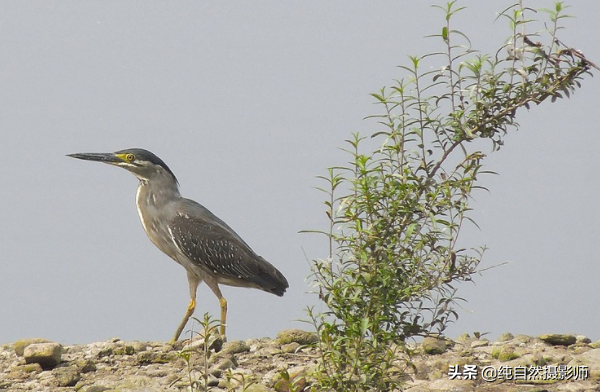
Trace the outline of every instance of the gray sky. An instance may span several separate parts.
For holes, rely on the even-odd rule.
[[[306,319],[305,307],[317,301],[307,293],[308,259],[327,256],[325,239],[297,231],[327,227],[316,176],[347,159],[338,149],[351,132],[376,130],[374,122],[362,118],[380,112],[369,94],[405,75],[397,66],[406,63],[406,56],[423,54],[437,47],[423,37],[440,31],[443,17],[426,2],[390,1],[272,2],[53,1],[41,2],[2,2],[0,17],[0,122],[2,129],[0,184],[0,235],[4,240],[0,263],[1,343],[28,337],[43,337],[65,343],[83,343],[118,337],[128,340],[169,340],[189,301],[185,271],[147,241],[135,209],[136,178],[122,169],[67,158],[64,154],[78,152],[108,152],[130,147],[148,148],[162,158],[180,178],[182,195],[199,201],[227,222],[259,253],[286,274],[291,286],[283,299],[255,290],[224,287],[223,292],[229,302],[229,339],[270,336],[285,328],[309,327],[295,320]],[[595,247],[598,238],[599,96],[599,79],[587,78],[574,98],[519,113],[520,131],[509,134],[504,148],[488,157],[486,167],[501,174],[482,179],[491,193],[477,193],[473,216],[482,229],[468,228],[462,241],[472,246],[488,245],[482,268],[509,261],[508,265],[488,271],[473,284],[463,285],[459,294],[468,301],[447,334],[453,338],[464,332],[521,333],[574,332],[600,340],[597,287],[600,265]],[[470,1],[459,2],[470,7],[459,16],[455,26],[471,36],[475,47],[493,51],[509,32],[505,21],[494,22],[495,14],[513,2]],[[573,0],[562,40],[582,50],[593,61],[600,62],[599,2]],[[218,316],[218,301],[204,284],[199,291],[197,317],[208,311]],[[552,7],[552,1],[530,1],[531,7]]]

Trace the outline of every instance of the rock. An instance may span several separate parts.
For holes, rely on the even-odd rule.
[[[103,392],[109,390],[110,388],[105,386],[99,385],[93,385],[91,386],[86,386],[79,390],[81,392]]]
[[[171,362],[179,359],[178,353],[170,353],[160,352],[146,351],[141,353],[137,357],[137,362],[142,365],[153,364],[163,364]]]
[[[534,339],[530,336],[525,335],[521,334],[517,334],[514,339],[518,342],[522,344],[528,344]]]
[[[8,377],[6,378],[15,379],[25,379],[34,377],[43,371],[42,367],[37,363],[33,363],[31,364],[17,365],[13,367],[9,370]],[[0,381],[4,378],[0,374]]]
[[[497,340],[499,342],[504,342],[509,341],[513,339],[514,339],[514,335],[510,333],[504,333],[500,335]]]
[[[113,355],[114,353],[114,347],[107,346],[99,350],[97,354],[98,358],[107,357],[109,357]]]
[[[57,343],[34,343],[25,347],[23,355],[25,359],[26,363],[38,363],[43,369],[50,369],[55,367],[61,362],[62,346]]]
[[[136,351],[134,346],[129,344],[125,344],[117,347],[113,349],[113,353],[116,355],[131,355],[135,354]]]
[[[471,343],[470,347],[473,348],[483,347],[488,346],[490,342],[487,340],[478,340],[471,342]]]
[[[231,369],[235,367],[236,366],[233,360],[229,358],[222,358],[217,364],[212,367],[211,373],[215,370],[219,370],[219,374],[221,374],[223,370]]]
[[[595,382],[600,382],[600,349],[594,349],[579,355],[573,359],[568,363],[568,366],[588,366],[588,374],[591,379],[597,381]]]
[[[250,347],[247,343],[243,341],[237,340],[238,341],[234,341],[226,343],[223,347],[223,348],[222,352],[226,354],[237,354],[250,351]]]
[[[444,353],[448,348],[445,340],[432,337],[427,337],[423,339],[421,346],[424,353],[434,355],[438,355]]]
[[[591,343],[591,339],[583,335],[576,335],[576,344],[589,344]]]
[[[213,387],[218,386],[219,382],[218,378],[211,374],[209,374],[208,379],[208,385],[209,387]]]
[[[79,381],[81,377],[79,372],[76,368],[72,367],[61,367],[53,369],[52,373],[57,380],[59,387],[66,387],[75,386],[78,381]]]
[[[277,342],[281,345],[287,344],[295,342],[301,345],[310,345],[318,343],[318,336],[314,333],[298,329],[290,329],[280,332],[277,336]]]
[[[538,338],[547,343],[553,345],[557,345],[568,346],[576,343],[577,339],[575,335],[561,334],[546,334],[538,336]]]
[[[30,345],[36,343],[51,343],[51,342],[45,339],[39,338],[34,338],[30,339],[27,339],[17,340],[13,345],[15,352],[18,356],[23,356],[25,348]]]
[[[515,353],[514,348],[509,346],[504,346],[500,347],[496,347],[493,349],[491,354],[493,358],[497,359],[502,362],[510,361],[519,358],[520,356],[519,354]]]
[[[81,373],[86,373],[94,371],[98,369],[93,361],[88,359],[89,360],[79,360],[75,361],[75,364],[78,368]]]
[[[298,348],[302,346],[299,343],[295,342],[290,342],[292,343],[284,344],[281,347],[282,352],[285,353],[295,353]]]
[[[469,392],[477,390],[474,380],[451,380],[448,378],[441,378],[430,383],[430,389],[427,389],[427,391],[433,391],[437,392],[440,391],[465,392]]]
[[[143,342],[136,342],[138,341],[131,343],[135,351],[135,352],[139,352],[146,351],[148,347],[148,344]],[[166,350],[166,347],[165,348]]]

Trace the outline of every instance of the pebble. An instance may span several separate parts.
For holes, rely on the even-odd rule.
[[[281,344],[286,344],[290,343],[295,342],[301,345],[309,345],[318,343],[318,336],[314,333],[305,331],[297,329],[291,329],[280,332],[277,336],[277,341]]]
[[[538,338],[547,343],[553,345],[557,345],[568,346],[576,343],[577,339],[575,335],[559,334],[546,334],[538,336]]]
[[[427,354],[434,355],[438,355],[443,353],[448,349],[446,342],[442,339],[431,337],[425,337],[421,345],[422,347],[422,351]]]
[[[568,346],[551,344],[539,338],[521,335],[508,339],[508,335],[496,342],[480,338],[471,338],[466,335],[455,341],[433,338],[426,341],[444,351],[435,355],[415,355],[412,359],[416,373],[409,370],[403,389],[415,392],[482,390],[488,392],[503,392],[543,390],[548,392],[595,391],[600,384],[600,347],[574,335],[576,343]],[[45,342],[18,343],[22,350],[20,356],[13,345],[0,346],[0,392],[41,392],[50,391],[73,392],[97,392],[114,391],[127,392],[154,391],[177,392],[190,390],[190,379],[200,381],[204,370],[202,357],[195,353],[188,364],[180,355],[185,346],[151,342],[128,342],[112,339],[85,345],[66,345],[63,350],[59,343]],[[300,392],[307,392],[310,387],[310,377],[318,357],[317,345],[303,345],[315,335],[308,332],[302,333],[295,330],[281,333],[277,339],[249,339],[243,342],[224,343],[222,351],[211,356],[209,363],[209,386],[216,392],[242,389],[251,392],[285,391],[288,384],[282,380],[280,372],[286,370]],[[481,380],[449,379],[450,366],[476,365],[480,370],[486,365],[497,369],[501,366],[547,366],[559,364],[588,367],[588,379],[584,381],[557,381],[541,384],[519,384],[512,381],[486,383]],[[38,344],[47,344],[53,354],[60,347],[63,358],[54,358],[55,364],[51,370],[37,362],[26,363],[25,351],[35,350]],[[421,351],[417,344],[414,351]]]
[[[488,346],[490,342],[487,340],[478,340],[471,342],[471,343],[470,347],[473,348],[483,347]]]

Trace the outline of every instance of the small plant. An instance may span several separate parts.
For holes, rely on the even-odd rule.
[[[299,392],[303,391],[306,384],[306,377],[292,377],[289,372],[287,368],[283,368],[279,373],[280,377],[281,377],[280,381],[276,385],[276,389],[281,391],[281,388],[277,388],[278,384],[282,384],[285,386],[284,389],[290,392]]]
[[[221,337],[218,333],[218,329],[220,325],[220,321],[214,319],[206,312],[202,321],[192,316],[192,319],[200,324],[201,330],[198,332],[191,331],[190,343],[179,352],[179,356],[186,362],[187,368],[187,380],[189,384],[189,392],[202,391],[209,391],[209,366],[210,358],[214,351],[214,346]],[[200,358],[200,365],[199,378],[195,374],[195,359]],[[201,345],[196,344],[201,341]]]
[[[484,333],[477,331],[473,332],[474,337],[479,340],[480,338],[481,340],[484,336],[489,334],[491,332],[482,332]]]
[[[443,6],[444,23],[433,37],[441,43],[441,50],[418,57],[409,57],[409,65],[400,67],[407,75],[393,86],[372,95],[380,105],[383,114],[371,116],[379,122],[381,128],[369,138],[355,134],[347,141],[348,165],[330,168],[327,176],[323,176],[328,230],[322,232],[329,240],[329,258],[313,260],[311,280],[326,309],[320,313],[309,307],[308,313],[318,333],[321,356],[313,390],[319,391],[390,391],[401,387],[403,371],[410,363],[410,349],[406,341],[417,336],[440,335],[458,316],[455,310],[457,283],[471,280],[477,270],[486,247],[465,247],[459,237],[464,223],[471,222],[469,203],[480,176],[490,172],[483,170],[484,154],[481,150],[487,140],[493,152],[503,145],[503,137],[511,128],[517,128],[516,114],[519,109],[570,96],[580,85],[580,81],[595,66],[579,51],[565,45],[558,38],[560,23],[566,16],[563,2],[556,2],[554,9],[542,9],[550,20],[542,25],[530,17],[537,13],[520,2],[504,10],[498,18],[508,21],[511,35],[494,54],[483,54],[474,50],[468,37],[452,25],[454,15],[463,10],[452,1]]]
[[[242,388],[240,389],[232,386],[227,386],[227,390],[231,392],[237,391],[240,392],[244,392],[248,391],[251,386],[258,383],[250,377],[241,373],[233,373],[229,368],[226,377],[228,385],[231,385],[233,380]]]

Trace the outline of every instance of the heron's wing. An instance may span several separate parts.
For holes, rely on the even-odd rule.
[[[202,222],[210,222],[211,224],[219,227],[236,240],[240,242],[244,246],[251,251],[250,246],[226,223],[214,214],[208,209],[202,205],[190,199],[183,198],[179,201],[178,210],[183,211],[183,215],[187,216]]]
[[[257,259],[262,259],[252,251],[245,242],[241,241],[238,235],[230,232],[227,226],[223,227],[220,221],[209,220],[185,215],[177,215],[168,226],[174,242],[183,254],[197,264],[217,277],[227,279],[252,280],[260,270]]]
[[[262,257],[258,256],[242,238],[224,222],[203,206],[189,199],[181,199],[177,208],[179,212],[173,220],[169,223],[168,227],[174,242],[181,252],[188,258],[209,273],[221,283],[237,286],[248,287],[253,287],[282,296],[289,286],[288,282],[281,272]]]

